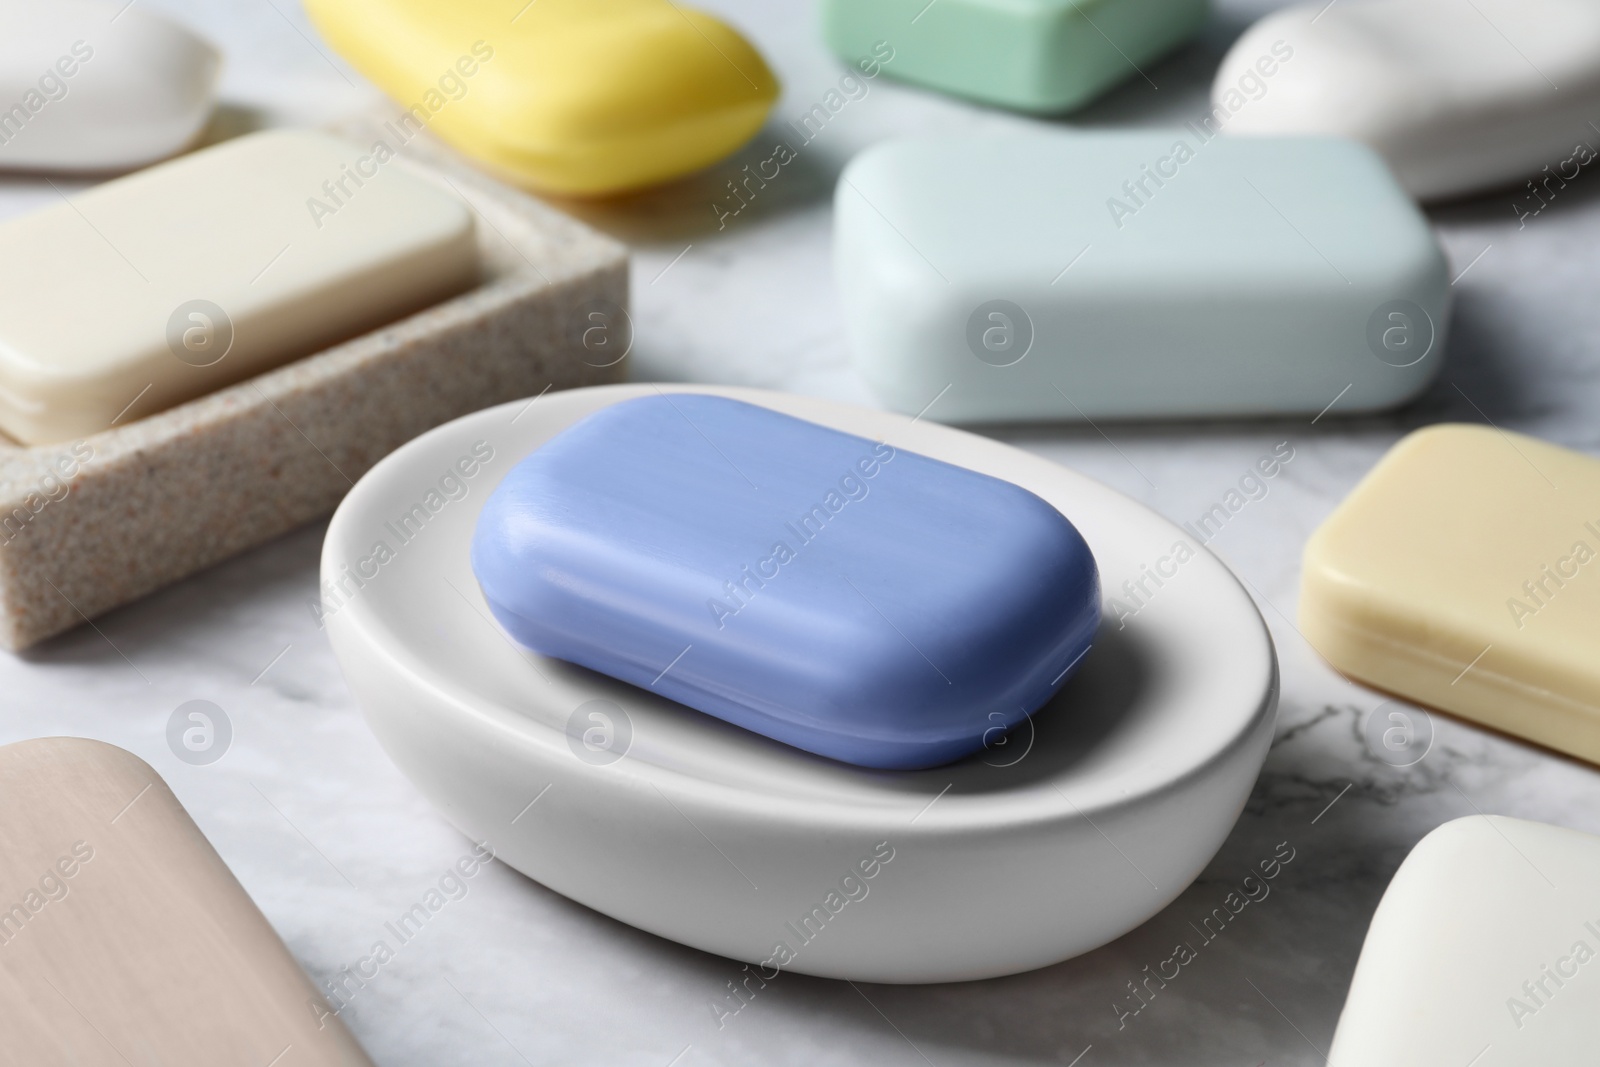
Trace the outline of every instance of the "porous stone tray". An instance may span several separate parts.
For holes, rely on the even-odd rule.
[[[140,418],[136,402],[114,428],[79,441],[26,449],[0,436],[0,644],[13,651],[29,646],[331,512],[357,478],[393,449],[427,430],[471,411],[550,390],[619,381],[632,334],[626,318],[628,278],[626,252],[617,242],[475,171],[425,134],[411,142],[396,162],[453,190],[475,208],[483,278],[475,289],[402,320],[181,406]],[[334,130],[363,145],[380,136],[380,116],[348,123]]]

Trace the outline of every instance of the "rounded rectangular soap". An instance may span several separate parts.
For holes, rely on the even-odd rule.
[[[1595,1021],[1600,1015],[1600,982],[1596,982],[1600,941],[1600,836],[1552,825],[1481,813],[1447,822],[1420,840],[1397,870],[1373,915],[1325,1063],[1348,1067],[1536,1067],[1595,1063]]]
[[[0,1019],[4,1019],[4,1065],[222,1067],[279,1062],[280,1067],[372,1067],[371,1061],[161,776],[132,752],[85,737],[40,737],[0,746],[0,969]],[[204,712],[190,711],[188,719],[172,718],[192,736],[207,724],[200,763],[220,756],[227,743],[209,732],[213,722]]]
[[[1074,526],[1047,502],[1011,483],[742,402],[699,394],[660,394],[613,404],[571,426],[514,466],[483,507],[472,545],[472,567],[494,615],[517,641],[535,651],[597,670],[785,743],[843,761],[880,768],[932,767],[974,752],[1047,702],[1087,651],[1100,617],[1098,577],[1092,554]]]
[[[1121,81],[1139,78],[1142,69],[1192,36],[1205,21],[1208,0],[937,0],[822,0],[821,17],[825,41],[846,62],[883,60],[885,48],[893,59],[882,63],[883,71],[894,77],[955,95],[1025,111],[1057,113],[1082,106]]]
[[[1441,425],[1414,432],[1396,445],[1317,530],[1305,548],[1299,614],[1303,635],[1334,667],[1362,682],[1600,764],[1600,460],[1528,437],[1481,426]]]
[[[1026,133],[915,138],[891,142],[860,154],[845,169],[835,193],[835,272],[855,361],[880,399],[897,410],[957,422],[1345,413],[1397,405],[1423,389],[1440,369],[1449,293],[1446,261],[1425,220],[1373,152],[1353,142],[1330,138],[1225,138],[1193,125],[1167,132]]]
[[[388,126],[397,146],[427,129],[508,179],[559,195],[602,196],[633,190],[679,177],[723,159],[758,132],[779,92],[777,80],[756,48],[729,24],[710,14],[664,0],[533,0],[509,5],[501,0],[306,0],[307,14],[332,46],[406,110]]]
[[[458,196],[402,169],[392,158],[324,134],[272,130],[239,138],[116,180],[0,225],[0,430],[26,445],[41,444],[97,433],[200,395],[394,320],[473,285],[479,271],[472,216]]]

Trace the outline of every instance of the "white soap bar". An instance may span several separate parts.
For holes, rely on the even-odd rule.
[[[123,178],[0,226],[0,430],[29,445],[92,434],[154,412],[382,325],[472,285],[478,264],[471,213],[458,197],[353,144],[315,132],[273,131],[244,137]]]
[[[0,0],[0,168],[65,171],[123,170],[143,166],[176,153],[195,139],[211,113],[213,89],[221,62],[216,49],[178,24],[126,2],[103,3],[86,0]]]
[[[1545,181],[1561,169],[1593,160],[1595,131],[1588,121],[1600,115],[1600,5],[1586,0],[1347,0],[1335,4],[1319,0],[1277,11],[1254,25],[1236,42],[1222,63],[1213,86],[1211,124],[1234,134],[1336,134],[1363,141],[1383,155],[1404,187],[1419,199],[1448,197],[1530,178]],[[1579,144],[1587,153],[1574,159]]]
[[[1600,1019],[1600,837],[1534,822],[1480,815],[1448,822],[1420,841],[1397,871],[1372,920],[1329,1056],[1329,1063],[1365,1067],[1485,1067],[1595,1063],[1596,1022]]]

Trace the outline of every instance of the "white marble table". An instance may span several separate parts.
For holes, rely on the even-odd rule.
[[[379,1064],[835,1065],[1078,1064],[1322,1064],[1369,916],[1390,875],[1413,842],[1441,821],[1480,810],[1600,832],[1600,773],[1438,715],[1432,752],[1407,770],[1377,760],[1361,731],[1380,697],[1331,673],[1293,628],[1299,553],[1306,536],[1386,447],[1410,427],[1445,419],[1493,422],[1600,453],[1600,311],[1592,283],[1600,261],[1600,178],[1584,172],[1541,214],[1518,227],[1512,191],[1432,211],[1459,278],[1446,374],[1421,402],[1393,417],[1211,425],[1004,429],[997,436],[1103,479],[1179,522],[1198,515],[1277,442],[1291,441],[1296,456],[1271,489],[1225,527],[1211,546],[1250,584],[1278,644],[1284,681],[1277,741],[1242,820],[1203,878],[1143,928],[1085,957],[1032,974],[968,985],[889,988],[783,976],[720,1030],[709,1007],[740,968],[617,924],[494,864],[349,999],[344,1015]],[[56,732],[100,737],[138,752],[163,774],[315,979],[336,981],[469,847],[394,769],[366,729],[310,611],[322,530],[313,526],[17,657],[0,655],[0,742]],[[829,262],[830,193],[839,168],[853,152],[892,133],[1028,123],[879,81],[844,109],[752,204],[720,231],[713,204],[736,169],[769,153],[762,144],[705,176],[622,207],[586,208],[582,215],[635,248],[636,377],[747,384],[871,402],[847,360]],[[181,15],[230,53],[223,89],[231,123],[324,123],[372,103],[374,91],[322,52],[293,0],[137,0]],[[1072,120],[1085,125],[1174,123],[1201,115],[1212,69],[1230,40],[1264,7],[1225,0],[1203,40]],[[775,122],[804,113],[843,73],[818,45],[810,5],[788,0],[705,0],[752,34],[786,86]],[[1295,854],[1265,900],[1250,905],[1136,1016],[1126,984],[1156,965],[1280,841]],[[173,709],[196,698],[222,706],[236,734],[220,762],[191,767],[169,750],[165,730]],[[14,214],[56,196],[44,183],[0,179],[0,215]]]

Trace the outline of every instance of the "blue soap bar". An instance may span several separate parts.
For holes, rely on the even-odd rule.
[[[1047,702],[1087,651],[1099,621],[1099,581],[1094,559],[1076,527],[1044,500],[1008,482],[739,401],[698,394],[660,394],[613,404],[572,425],[516,465],[490,496],[479,519],[472,546],[472,567],[495,617],[518,642],[542,654],[580,664],[785,743],[848,763],[881,768],[938,766],[976,751]]]

